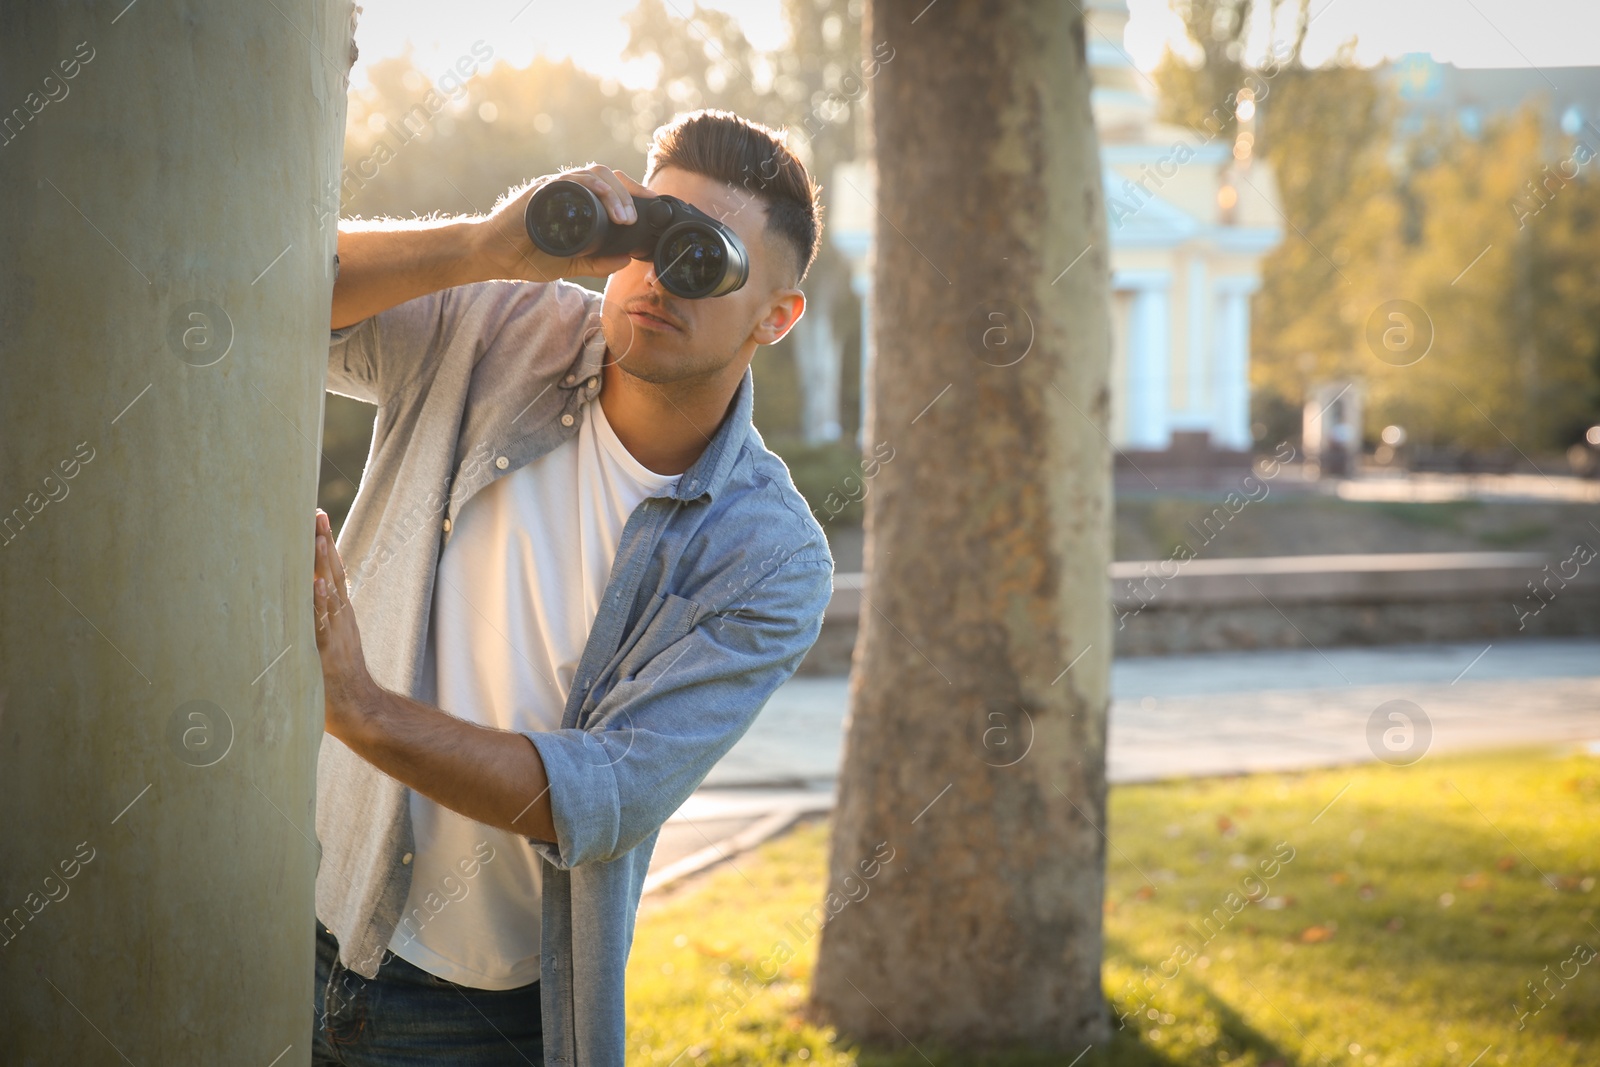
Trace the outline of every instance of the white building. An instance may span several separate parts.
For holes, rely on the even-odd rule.
[[[1270,79],[1257,77],[1232,100],[1219,100],[1212,118],[1197,130],[1156,122],[1152,84],[1120,47],[1128,16],[1125,0],[1089,0],[1087,48],[1094,79],[1092,104],[1101,145],[1103,187],[1107,201],[1113,289],[1112,441],[1125,450],[1162,451],[1172,446],[1174,433],[1196,433],[1217,450],[1248,450],[1252,441],[1249,412],[1250,298],[1260,285],[1260,260],[1284,238],[1276,182],[1269,166],[1252,158],[1254,97],[1270,92]],[[1236,112],[1237,134],[1216,132]]]
[[[1284,238],[1276,184],[1269,166],[1253,158],[1253,96],[1270,92],[1270,81],[1263,75],[1234,100],[1218,100],[1215,121],[1198,130],[1156,122],[1152,82],[1134,67],[1121,44],[1128,17],[1126,0],[1087,0],[1087,51],[1093,75],[1092,105],[1100,141],[1111,250],[1113,346],[1111,437],[1120,450],[1161,453],[1173,447],[1174,435],[1187,435],[1187,443],[1224,451],[1248,451],[1252,441],[1249,412],[1250,299],[1260,284],[1260,259]],[[830,220],[833,241],[852,261],[856,292],[865,295],[868,279],[866,249],[873,219],[871,205],[846,200]],[[865,168],[851,164],[834,184],[870,190]],[[1238,108],[1238,133],[1212,135]]]

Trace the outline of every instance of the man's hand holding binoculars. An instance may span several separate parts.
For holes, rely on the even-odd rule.
[[[628,265],[632,256],[627,254],[558,256],[539,250],[530,239],[525,221],[529,200],[552,181],[563,180],[579,183],[596,196],[610,221],[623,226],[638,222],[632,195],[651,196],[650,191],[623,173],[599,164],[542,177],[519,191],[502,198],[482,224],[483,230],[477,236],[478,254],[492,269],[492,277],[537,281],[581,276],[604,277]]]
[[[501,199],[488,216],[395,225],[391,221],[341,223],[337,245],[341,266],[334,286],[331,328],[340,329],[409,299],[449,287],[498,278],[546,282],[560,278],[609,276],[635,259],[651,261],[659,286],[683,300],[720,296],[741,288],[749,277],[749,257],[744,245],[730,227],[676,196],[655,193],[621,172],[596,164],[543,177]]]

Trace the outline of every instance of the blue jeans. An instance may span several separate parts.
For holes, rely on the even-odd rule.
[[[312,1063],[316,1067],[405,1067],[442,1064],[464,1067],[544,1067],[539,981],[503,992],[461,986],[431,974],[388,952],[375,978],[367,979],[346,969],[337,959],[337,941],[319,920],[317,926],[316,985]]]

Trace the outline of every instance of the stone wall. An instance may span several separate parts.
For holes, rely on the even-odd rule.
[[[1411,553],[1270,557],[1232,560],[1138,561],[1112,564],[1109,574],[1117,656],[1135,656],[1264,648],[1449,642],[1600,633],[1600,560],[1583,546],[1560,558],[1534,553]],[[849,671],[863,575],[839,573],[821,636],[799,671],[809,675],[843,674]]]

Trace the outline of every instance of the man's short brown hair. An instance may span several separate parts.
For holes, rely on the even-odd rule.
[[[802,164],[786,146],[786,133],[723,110],[704,109],[680,115],[656,130],[647,156],[646,183],[662,167],[674,167],[733,185],[765,206],[767,227],[795,252],[796,284],[806,275],[820,245],[821,213],[817,187]]]

